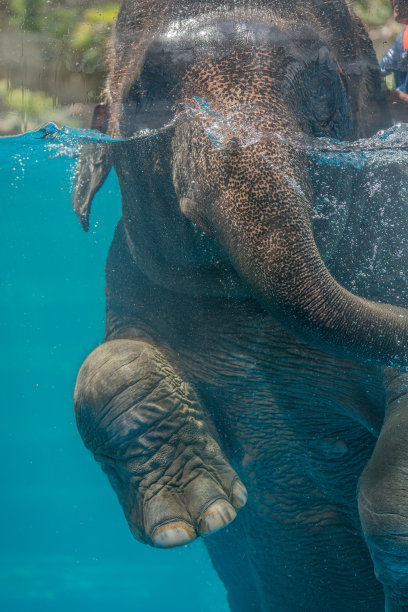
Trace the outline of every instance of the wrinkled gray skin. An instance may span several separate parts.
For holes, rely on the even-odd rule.
[[[373,51],[361,24],[342,1],[274,2],[150,2],[124,2],[112,41],[106,97],[111,113],[108,133],[133,138],[126,142],[85,146],[79,167],[73,205],[86,230],[91,201],[113,164],[122,190],[123,213],[108,256],[106,341],[87,358],[76,381],[75,406],[79,432],[110,479],[134,536],[157,547],[172,547],[203,535],[214,564],[226,587],[233,612],[356,610],[408,610],[408,492],[407,319],[408,291],[404,276],[408,259],[398,240],[404,235],[405,203],[399,196],[401,171],[397,164],[360,170],[316,170],[299,144],[318,135],[350,140],[369,134],[379,125],[379,78]],[[378,171],[396,190],[385,204],[380,191],[361,187]],[[144,128],[163,128],[156,132],[139,133]]]

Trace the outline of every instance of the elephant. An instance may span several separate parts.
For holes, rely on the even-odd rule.
[[[391,157],[385,165],[339,167],[324,164],[322,151],[328,142],[347,143],[360,142],[389,121],[378,66],[368,34],[348,3],[342,0],[185,0],[124,0],[111,36],[104,102],[95,109],[93,126],[111,137],[82,145],[72,203],[84,229],[88,230],[91,203],[113,166],[122,196],[122,215],[115,232],[106,263],[106,339],[84,361],[77,378],[74,401],[78,430],[115,490],[134,538],[161,549],[185,544],[201,536],[227,591],[232,612],[355,610],[408,610],[408,449],[408,395],[408,288],[404,275],[408,262],[404,240],[404,166]],[[376,171],[393,192],[387,200],[365,180]],[[384,215],[390,216],[389,232],[373,255],[374,242],[384,229]],[[403,245],[396,249],[396,231]]]

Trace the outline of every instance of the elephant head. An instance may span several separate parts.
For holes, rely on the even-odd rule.
[[[342,0],[226,2],[204,1],[185,3],[142,0],[138,2],[125,1],[121,6],[110,48],[110,67],[105,96],[110,115],[108,132],[114,136],[130,139],[120,146],[131,146],[133,135],[147,129],[159,130],[172,125],[171,160],[167,160],[181,213],[219,244],[238,274],[262,304],[283,326],[303,340],[333,354],[405,368],[408,364],[408,311],[362,299],[338,284],[325,266],[315,242],[310,215],[313,194],[300,142],[306,137],[356,138],[375,130],[381,110],[379,73],[373,51],[363,25]],[[90,144],[79,165],[74,206],[86,229],[91,199],[115,161],[115,144]]]

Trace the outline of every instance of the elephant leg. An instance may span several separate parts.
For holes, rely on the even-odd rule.
[[[393,370],[386,370],[384,376],[387,399],[387,407],[384,423],[372,456],[359,481],[359,511],[364,534],[374,564],[376,576],[383,585],[386,598],[386,611],[391,612],[408,612],[408,392],[408,374]]]
[[[356,529],[354,520],[328,503],[314,509],[305,499],[308,491],[292,489],[291,498],[297,501],[300,512],[298,517],[288,517],[283,509],[282,516],[278,516],[275,508],[268,514],[250,501],[254,498],[249,482],[249,502],[231,525],[205,540],[212,562],[227,590],[231,612],[347,612],[351,610],[358,612],[380,612],[384,610],[384,599],[380,585],[375,579],[370,558],[363,539]],[[309,516],[310,524],[301,524],[303,516]]]
[[[192,387],[180,378],[161,351],[148,341],[121,339],[106,342],[93,351],[83,364],[78,376],[75,392],[75,408],[78,428],[85,443],[107,474],[121,504],[133,535],[142,541],[158,547],[168,547],[184,544],[197,536],[215,531],[230,522],[246,501],[246,490],[225,457],[216,439],[216,433]]]

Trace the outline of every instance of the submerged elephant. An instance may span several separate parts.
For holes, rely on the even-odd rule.
[[[360,21],[343,0],[193,1],[127,0],[122,4],[111,43],[105,105],[97,110],[94,124],[123,140],[87,145],[80,160],[73,205],[86,230],[92,199],[113,165],[119,179],[124,209],[108,256],[106,341],[87,358],[78,375],[74,404],[80,433],[114,487],[134,536],[157,547],[173,547],[228,526],[205,540],[213,562],[225,585],[232,611],[377,610],[387,610],[408,610],[408,461],[407,370],[408,294],[382,296],[377,268],[371,268],[360,285],[354,232],[362,214],[349,197],[342,224],[312,224],[319,183],[299,142],[321,136],[353,141],[373,131],[382,113],[379,73],[370,41]]]

